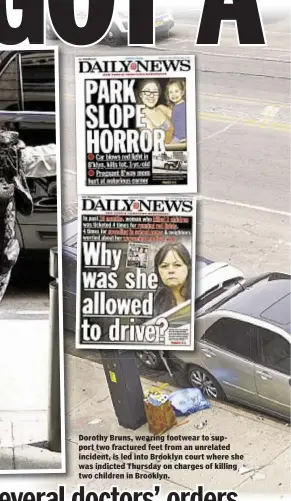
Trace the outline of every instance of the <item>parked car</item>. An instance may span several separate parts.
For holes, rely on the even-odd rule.
[[[127,45],[128,29],[128,15],[121,9],[115,12],[111,26],[107,34],[102,41],[102,42],[112,46]],[[155,26],[156,30],[156,37],[162,37],[169,36],[170,32],[174,25],[174,19],[171,11],[165,7],[161,9],[157,9],[156,12]],[[59,39],[51,24],[49,17],[48,16],[46,24],[46,33],[47,39],[55,40]],[[80,21],[87,17],[87,14],[79,11],[76,16]]]
[[[244,275],[242,271],[224,262],[215,262],[200,256],[196,256],[196,276],[195,299],[195,307],[196,315],[207,303],[215,300],[215,299],[237,287],[237,284],[243,283],[244,279]],[[164,370],[165,367],[158,351],[147,350],[137,351],[137,356],[142,363],[147,367],[154,370]]]
[[[55,128],[55,85],[54,52],[50,50],[40,51],[0,51],[0,125],[18,131],[20,137],[27,146],[34,146],[55,143],[56,139]],[[57,209],[56,176],[44,178],[28,178],[28,184],[34,200],[34,213],[28,217],[18,214],[16,232],[21,248],[21,255],[35,256],[48,258],[48,250],[57,244]]]
[[[187,378],[188,384],[201,389],[208,398],[236,401],[283,418],[290,418],[290,353],[291,331],[290,321],[291,275],[279,273],[269,273],[250,279],[217,302],[210,302],[197,316],[195,326],[195,350],[191,352],[168,352],[163,354],[169,372],[177,378]]]

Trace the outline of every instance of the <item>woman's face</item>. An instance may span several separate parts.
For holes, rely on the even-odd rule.
[[[188,268],[187,266],[178,254],[178,253],[171,249],[166,255],[163,260],[160,264],[158,268],[161,280],[166,287],[173,288],[181,287],[184,285],[188,275]]]
[[[140,97],[142,101],[143,104],[149,108],[153,108],[157,105],[159,98],[159,89],[156,83],[154,82],[148,82],[142,89],[140,92]]]
[[[174,103],[178,103],[184,98],[184,94],[181,88],[178,84],[174,83],[170,85],[168,89],[168,93],[170,101]]]

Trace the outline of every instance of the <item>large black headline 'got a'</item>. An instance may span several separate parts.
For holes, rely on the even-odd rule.
[[[69,45],[80,46],[87,46],[96,44],[104,38],[109,30],[114,20],[115,0],[107,0],[101,3],[94,0],[89,0],[88,15],[86,23],[82,28],[76,24],[74,12],[74,0],[14,0],[13,8],[4,1],[0,1],[0,43],[7,45],[16,45],[28,40],[30,44],[44,44],[46,19],[49,15],[53,27],[60,39]],[[227,3],[223,0],[205,0],[196,40],[197,45],[218,45],[223,21],[236,21],[239,44],[252,45],[265,45],[263,28],[256,0],[233,0],[231,4]],[[142,4],[142,16],[140,0],[129,0],[128,25],[128,45],[153,45],[155,41],[155,13],[153,0],[148,0]],[[15,10],[21,11],[21,21],[18,27],[13,27],[8,23]]]

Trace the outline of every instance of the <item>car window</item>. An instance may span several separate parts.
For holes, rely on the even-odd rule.
[[[276,370],[285,374],[290,375],[290,343],[284,338],[280,334],[258,327],[259,341],[259,355],[260,363],[270,369]]]
[[[254,355],[253,345],[255,344],[255,329],[253,325],[245,322],[230,318],[223,318],[214,323],[212,326],[208,328],[202,338],[205,341],[247,359],[253,359]]]
[[[19,61],[18,56],[14,56],[14,57],[10,59],[10,62],[7,61],[7,65],[3,67],[0,80],[0,110],[15,111],[21,110],[21,92],[19,74]]]
[[[64,290],[76,295],[76,260],[71,258],[65,254],[63,254],[63,286]]]
[[[21,52],[21,70],[23,86],[24,106],[24,110],[29,111],[38,111],[55,112],[55,83],[54,60],[54,55],[52,51],[43,51],[39,53]]]

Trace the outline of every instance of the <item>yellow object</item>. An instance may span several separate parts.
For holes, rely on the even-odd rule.
[[[149,394],[159,394],[163,393],[163,389],[169,386],[168,383],[164,383],[157,386],[151,386],[148,391],[144,394],[145,398],[147,398]]]
[[[109,371],[109,375],[112,382],[117,383],[116,375],[113,371]]]

